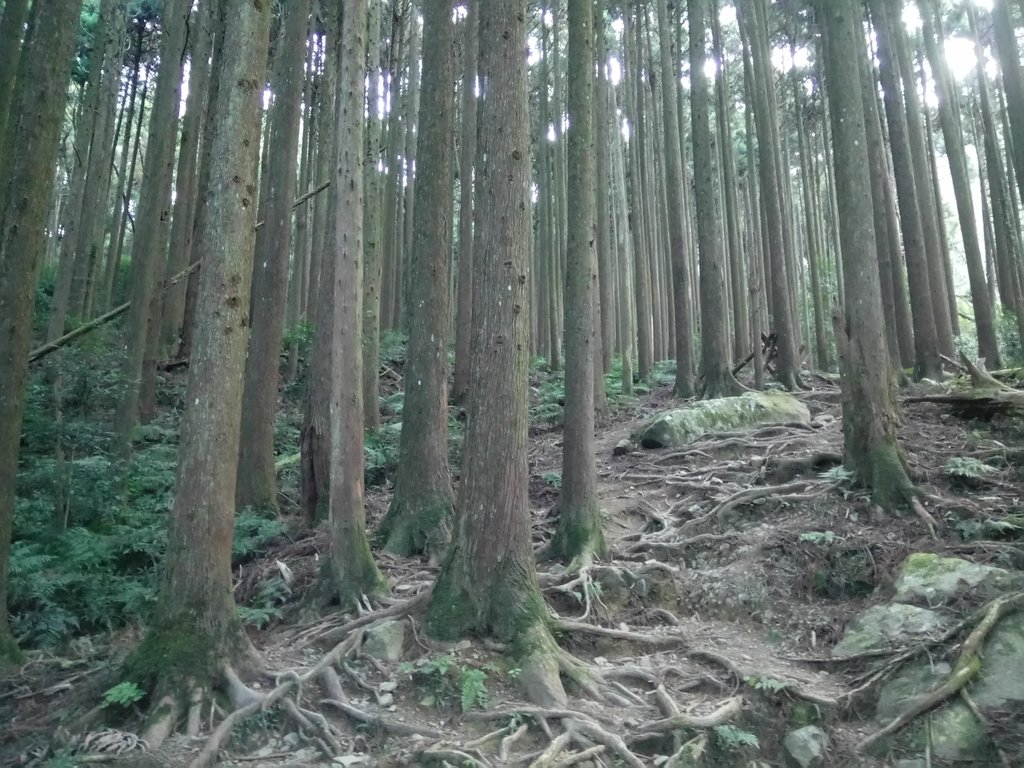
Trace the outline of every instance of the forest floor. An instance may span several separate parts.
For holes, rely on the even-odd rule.
[[[601,502],[612,558],[576,575],[548,562],[538,566],[561,645],[595,672],[597,696],[571,687],[566,709],[542,710],[524,703],[502,648],[489,642],[436,643],[421,633],[424,596],[436,570],[422,562],[381,558],[395,599],[370,606],[359,616],[308,616],[303,602],[327,543],[324,529],[278,540],[272,548],[237,569],[238,593],[250,595],[286,570],[291,585],[282,620],[251,634],[274,676],[249,684],[266,693],[293,671],[303,675],[334,648],[342,691],[319,689],[316,680],[288,694],[305,714],[307,731],[282,708],[269,708],[236,725],[220,754],[221,764],[239,766],[359,765],[550,766],[664,765],[723,766],[785,766],[782,738],[796,726],[818,724],[829,734],[827,766],[888,766],[896,758],[857,755],[855,744],[881,726],[872,720],[876,659],[832,660],[829,653],[852,617],[889,598],[899,566],[910,553],[927,552],[1024,569],[1024,544],[999,523],[1006,511],[1020,506],[1021,471],[999,458],[1005,443],[1019,439],[1016,423],[972,423],[933,403],[906,403],[900,435],[909,468],[938,527],[934,537],[920,515],[884,513],[853,487],[841,466],[842,430],[838,388],[815,376],[812,389],[798,395],[811,409],[812,422],[707,437],[683,449],[647,451],[625,442],[653,414],[677,404],[664,384],[599,421],[597,449]],[[39,655],[15,675],[0,679],[0,718],[20,734],[0,760],[15,765],[48,764],[29,749],[74,724],[117,680],[118,661],[139,637],[131,630],[90,642],[88,654]],[[561,430],[538,423],[531,430],[530,481],[536,548],[551,535],[561,460]],[[175,737],[155,756],[133,751],[116,760],[117,765],[187,765],[200,752],[221,715],[203,712],[200,738]],[[127,747],[139,722],[129,711],[119,731],[106,731],[106,738]],[[388,489],[371,490],[368,507],[371,525],[386,511]],[[380,650],[396,630],[402,640],[401,659]]]

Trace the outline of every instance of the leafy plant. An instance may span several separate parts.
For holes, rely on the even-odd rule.
[[[716,725],[713,730],[716,743],[723,749],[730,751],[737,750],[744,747],[752,747],[756,749],[760,748],[759,740],[755,734],[732,725]]]
[[[489,705],[489,695],[486,687],[487,673],[481,669],[468,668],[461,670],[460,681],[461,692],[460,701],[462,712],[466,712],[476,707],[485,708]]]
[[[958,456],[950,459],[946,464],[944,470],[947,476],[960,480],[979,480],[998,471],[994,468],[973,457],[966,457]]]
[[[146,696],[145,691],[134,682],[126,681],[119,683],[105,692],[103,698],[103,707],[113,706],[128,707],[141,700]]]
[[[489,673],[497,673],[497,668],[492,665],[477,667],[461,665],[455,657],[449,654],[430,657],[426,657],[413,662],[404,662],[399,665],[399,671],[410,675],[426,687],[435,704],[440,707],[454,707],[457,702],[463,712],[478,707],[483,708],[489,705],[489,693],[486,685]]]
[[[550,472],[544,474],[542,477],[543,481],[554,488],[560,488],[562,480],[561,474],[558,472]]]
[[[836,535],[833,530],[819,531],[808,531],[800,534],[799,539],[800,541],[818,544],[832,544],[836,539]]]
[[[281,576],[277,576],[261,583],[255,595],[247,606],[238,606],[238,616],[245,622],[261,630],[273,620],[278,620],[282,617],[281,606],[292,592]]]
[[[755,690],[768,692],[773,694],[777,694],[790,688],[788,682],[769,677],[750,676],[744,679],[746,684]]]

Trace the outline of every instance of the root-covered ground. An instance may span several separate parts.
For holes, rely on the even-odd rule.
[[[566,652],[568,704],[542,709],[525,702],[523,680],[498,645],[482,640],[440,645],[422,633],[422,616],[435,570],[418,561],[381,558],[393,596],[354,615],[311,616],[304,600],[327,544],[323,530],[285,541],[236,573],[242,603],[270,579],[285,578],[291,590],[283,619],[251,636],[267,668],[258,680],[228,676],[223,698],[192,711],[175,736],[154,753],[131,734],[144,732],[137,703],[104,702],[103,695],[119,682],[120,661],[139,638],[131,633],[76,644],[60,655],[39,655],[0,684],[0,764],[61,765],[103,761],[124,765],[224,765],[677,766],[788,766],[782,738],[800,725],[819,724],[830,738],[826,766],[884,766],[893,761],[859,754],[856,746],[881,728],[870,716],[889,657],[833,661],[829,653],[852,617],[890,596],[897,567],[912,552],[931,552],[1014,568],[1024,568],[1024,545],[1010,515],[1019,508],[1020,473],[1005,445],[1017,440],[1013,424],[971,424],[933,403],[907,403],[900,435],[912,477],[922,491],[921,507],[892,515],[872,505],[841,467],[842,431],[837,389],[825,380],[814,380],[815,389],[799,394],[812,411],[812,423],[710,436],[683,449],[646,451],[624,445],[633,430],[658,409],[675,406],[663,388],[599,423],[597,455],[605,534],[613,555],[574,574],[546,562],[539,572],[560,646]],[[538,552],[551,537],[561,458],[560,429],[532,430],[531,493]],[[370,518],[378,519],[388,500],[385,492],[370,499]],[[951,649],[972,630],[965,625],[962,635],[946,638]],[[1003,748],[1011,766],[1021,755]],[[1002,746],[1015,742],[1009,727]]]

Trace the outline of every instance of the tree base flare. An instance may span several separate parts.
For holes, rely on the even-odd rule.
[[[427,555],[432,563],[437,563],[442,559],[450,541],[454,511],[454,501],[451,495],[439,494],[414,500],[403,500],[403,496],[397,489],[387,514],[381,523],[377,536],[377,541],[383,550],[402,557]]]

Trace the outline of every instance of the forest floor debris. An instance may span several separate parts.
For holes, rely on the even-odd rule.
[[[891,594],[900,563],[913,552],[931,552],[1022,569],[1020,473],[1014,424],[966,423],[932,402],[908,402],[900,434],[913,478],[923,492],[921,510],[897,516],[883,512],[853,487],[841,464],[842,434],[839,408],[828,389],[802,393],[812,421],[706,436],[682,449],[622,450],[632,432],[670,401],[662,388],[600,424],[598,439],[600,493],[611,557],[570,574],[556,564],[542,563],[539,576],[552,611],[553,627],[579,682],[567,706],[543,708],[525,704],[501,646],[490,642],[437,643],[419,631],[435,568],[389,556],[380,559],[394,596],[348,616],[306,616],[302,596],[314,580],[326,537],[315,531],[283,543],[245,566],[237,576],[238,595],[249,598],[270,578],[289,573],[291,593],[282,619],[252,634],[270,676],[245,682],[225,669],[235,700],[192,715],[192,737],[174,736],[154,755],[133,734],[139,727],[133,707],[122,708],[120,728],[107,727],[96,703],[117,683],[120,658],[138,637],[127,631],[58,656],[37,654],[26,667],[0,680],[0,717],[10,725],[0,738],[4,764],[54,766],[100,761],[123,765],[298,765],[603,766],[784,764],[786,732],[812,723],[825,729],[834,765],[881,766],[890,764],[866,748],[965,688],[984,636],[1003,614],[1019,607],[1019,596],[996,597],[935,637],[897,649],[833,660],[828,653],[852,618]],[[904,663],[925,653],[946,656],[955,664],[950,678],[888,725],[872,721],[868,703],[880,684]],[[531,495],[538,551],[551,535],[560,464],[560,430],[534,428],[531,447]],[[365,634],[388,621],[406,626],[403,661],[383,660],[364,652]],[[1021,760],[1008,720],[998,715],[988,723],[1002,761]],[[369,500],[371,519],[386,509],[386,490]]]

